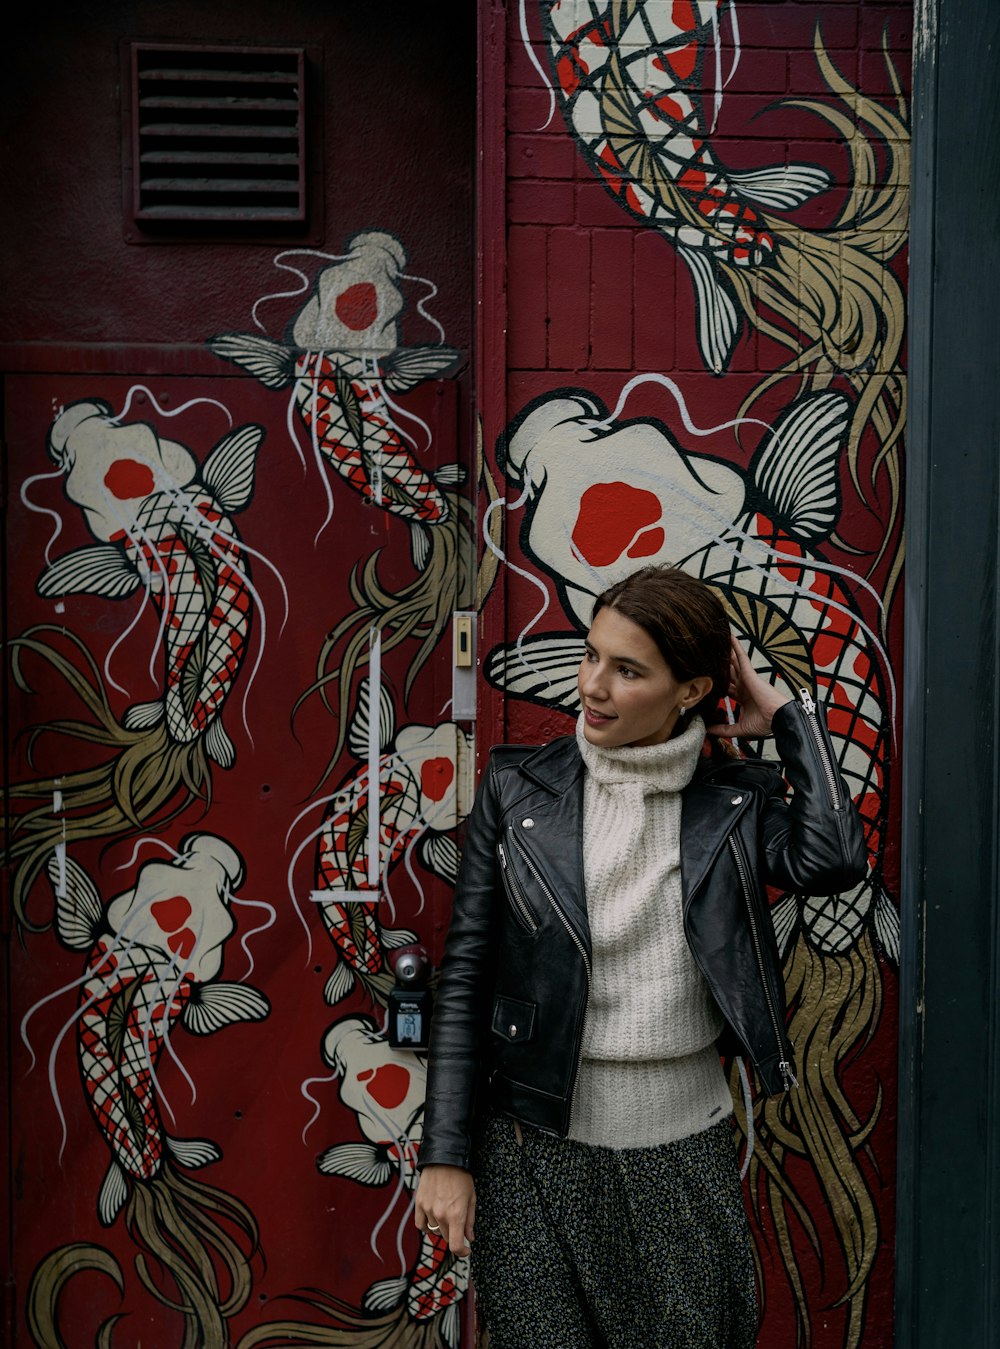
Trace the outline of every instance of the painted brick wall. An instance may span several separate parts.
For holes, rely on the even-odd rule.
[[[757,1104],[757,1158],[746,1183],[765,1302],[760,1345],[872,1346],[892,1343],[892,1299],[898,799],[894,760],[899,711],[903,348],[911,5],[810,2],[710,4],[645,0],[654,33],[670,35],[656,96],[686,94],[696,146],[686,167],[713,165],[720,201],[746,209],[771,240],[759,262],[734,263],[724,226],[704,241],[711,283],[699,294],[676,227],[679,209],[723,223],[677,184],[682,166],[666,157],[659,223],[627,203],[642,184],[613,146],[606,175],[594,168],[608,131],[591,141],[573,116],[579,89],[605,90],[607,43],[627,57],[651,39],[615,32],[611,6],[524,2],[507,13],[505,110],[507,199],[505,403],[483,399],[484,424],[502,433],[487,447],[489,466],[504,500],[504,577],[484,609],[490,735],[525,743],[572,729],[573,708],[552,680],[570,677],[593,593],[641,560],[679,563],[716,583],[758,665],[779,683],[809,682],[825,703],[841,761],[866,820],[873,876],[860,893],[843,898],[844,925],[788,896],[772,895],[795,1015],[801,1086],[785,1106]],[[820,522],[806,523],[808,492],[769,498],[762,469],[773,431],[798,418],[819,458],[822,433],[811,417],[826,395],[837,427],[821,473],[827,498]],[[738,318],[717,373],[698,335],[712,287],[730,297]],[[797,165],[809,165],[812,186],[779,205],[756,200],[741,173],[769,169],[768,182],[790,184]],[[699,465],[721,466],[737,509],[705,533],[714,503],[695,482]],[[802,658],[795,671],[756,623],[764,612],[783,616]],[[597,487],[613,505],[598,522],[587,516]],[[586,53],[587,32],[607,21],[602,42]],[[638,421],[646,429],[640,450],[625,432]],[[677,129],[667,112],[658,130],[671,143]],[[521,423],[529,410],[543,423],[527,436]],[[779,455],[771,464],[778,481],[789,469]],[[718,20],[718,68],[710,20]],[[630,88],[633,115],[644,88]],[[748,276],[778,278],[770,290]],[[556,407],[569,389],[578,405]]]

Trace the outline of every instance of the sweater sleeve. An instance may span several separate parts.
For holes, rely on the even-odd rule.
[[[762,820],[763,855],[768,883],[802,895],[828,895],[850,889],[861,882],[867,873],[867,859],[861,821],[847,786],[839,772],[823,715],[811,701],[787,703],[776,712],[772,724],[779,756],[792,789],[791,801],[784,800],[783,784],[778,784],[766,802]]]

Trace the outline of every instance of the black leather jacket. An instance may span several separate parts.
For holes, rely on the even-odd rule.
[[[500,747],[492,751],[469,821],[434,1015],[420,1166],[442,1163],[468,1168],[476,1106],[486,1095],[493,1106],[558,1137],[568,1129],[591,972],[591,946],[583,879],[582,824],[584,766],[574,737],[563,737],[541,747]],[[768,1094],[794,1082],[780,963],[764,888],[767,883],[800,895],[834,893],[858,884],[867,870],[860,820],[838,771],[823,719],[806,694],[801,702],[784,705],[772,719],[777,748],[793,792],[789,803],[777,764],[723,757],[701,760],[691,783],[682,793],[681,860],[685,932],[725,1020],[724,1045],[750,1058]]]

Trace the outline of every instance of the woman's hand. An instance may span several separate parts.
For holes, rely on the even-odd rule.
[[[726,723],[709,727],[708,734],[724,738],[760,738],[771,735],[771,720],[776,710],[791,700],[789,696],[779,691],[755,671],[745,651],[739,642],[733,637],[728,695],[739,705],[740,717],[733,725]]]
[[[476,1202],[474,1183],[471,1174],[462,1168],[448,1165],[428,1165],[421,1172],[415,1198],[415,1223],[419,1230],[429,1230],[444,1238],[455,1255],[464,1256],[470,1253],[469,1247],[474,1238],[474,1221]]]

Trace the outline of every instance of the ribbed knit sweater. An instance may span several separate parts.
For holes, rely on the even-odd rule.
[[[581,715],[576,734],[585,765],[583,854],[586,895],[593,950],[593,971],[569,1132],[578,1141],[617,1148],[653,1146],[686,1137],[709,1127],[732,1112],[731,1096],[714,1042],[724,1023],[691,952],[683,930],[680,860],[680,792],[692,778],[704,740],[705,725],[696,715],[671,739],[660,745],[605,749],[586,741]]]

